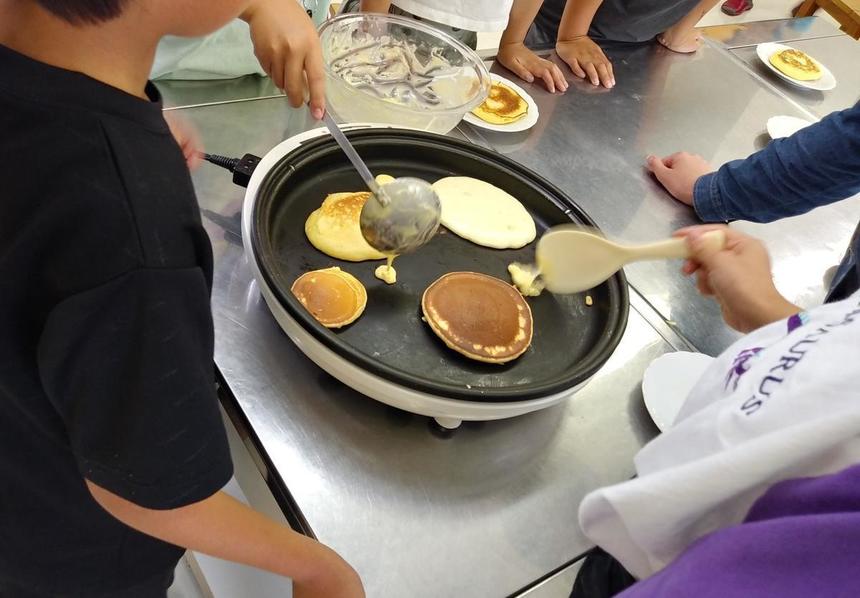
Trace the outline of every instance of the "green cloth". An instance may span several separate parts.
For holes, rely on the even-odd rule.
[[[251,74],[266,75],[254,54],[248,25],[243,21],[236,19],[224,27],[204,37],[190,38],[167,36],[159,43],[151,75],[151,79],[176,80],[229,79]],[[300,3],[306,11],[310,10],[314,24],[318,27],[328,16],[330,0],[302,0]]]

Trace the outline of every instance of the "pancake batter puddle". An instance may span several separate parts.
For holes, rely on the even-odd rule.
[[[390,285],[396,283],[397,276],[394,268],[393,267],[393,263],[397,256],[392,255],[388,255],[386,264],[381,265],[375,269],[374,276],[379,279]]]

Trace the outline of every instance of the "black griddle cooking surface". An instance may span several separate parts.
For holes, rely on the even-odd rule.
[[[424,290],[438,277],[452,271],[477,271],[510,281],[506,266],[513,261],[533,263],[535,242],[519,250],[496,250],[478,246],[444,229],[417,253],[402,256],[394,263],[399,281],[391,287],[372,275],[380,261],[353,263],[334,259],[314,249],[304,234],[304,222],[329,193],[363,190],[362,181],[333,140],[328,136],[311,140],[281,159],[269,172],[259,190],[253,217],[252,246],[263,276],[283,307],[304,329],[351,363],[404,387],[447,398],[489,402],[519,401],[544,397],[563,391],[589,378],[607,360],[619,342],[626,325],[629,304],[625,277],[620,273],[590,292],[594,306],[586,307],[583,293],[571,295],[544,294],[528,300],[534,316],[533,344],[522,357],[503,365],[474,362],[447,348],[421,319],[420,302]],[[347,133],[350,139],[373,173],[417,177],[433,182],[445,176],[471,176],[498,186],[519,199],[535,219],[539,236],[550,226],[572,222],[595,225],[566,195],[535,173],[494,152],[440,135],[422,132],[365,129]],[[367,310],[356,322],[341,330],[328,330],[315,321],[289,291],[293,281],[305,271],[336,266],[356,276],[368,290]]]

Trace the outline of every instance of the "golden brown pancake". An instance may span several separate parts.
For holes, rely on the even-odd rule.
[[[308,272],[299,277],[292,285],[291,291],[316,320],[327,328],[339,328],[354,322],[364,311],[367,300],[367,294],[363,285],[353,276],[337,267]]]
[[[353,193],[337,193],[327,196],[320,208],[311,213],[305,224],[305,232],[308,239],[314,247],[333,258],[349,261],[359,261],[383,259],[385,256],[369,245],[361,233],[359,221],[362,208],[370,196],[370,192],[357,192]]]
[[[474,360],[492,363],[505,363],[522,355],[531,343],[533,331],[532,315],[529,306],[515,288],[501,280],[487,275],[471,272],[453,272],[442,276],[430,285],[425,291],[422,298],[422,308],[425,320],[448,347]]]
[[[813,59],[803,52],[795,49],[788,49],[776,52],[769,57],[770,63],[781,72],[794,79],[802,81],[810,81],[820,79],[822,75],[821,69]]]
[[[516,91],[504,84],[496,82],[492,84],[488,97],[483,103],[472,111],[474,115],[483,120],[492,124],[508,124],[519,120],[525,117],[528,111],[528,104]]]

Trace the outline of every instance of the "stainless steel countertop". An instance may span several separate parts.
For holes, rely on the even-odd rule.
[[[777,42],[788,43],[800,40],[844,35],[831,22],[815,16],[800,18],[791,18],[743,23],[734,23],[705,27],[700,30],[705,36],[727,48],[732,49],[747,46],[752,46],[764,42]]]
[[[575,79],[565,95],[551,95],[535,84],[522,86],[536,99],[541,119],[531,131],[518,134],[496,133],[473,128],[489,145],[545,176],[575,199],[610,237],[632,242],[645,242],[669,236],[678,228],[699,222],[692,209],[674,201],[643,167],[646,154],[666,155],[682,149],[702,155],[714,165],[749,155],[769,142],[765,124],[770,116],[782,114],[814,118],[721,48],[709,43],[694,55],[680,55],[653,44],[606,49],[613,62],[617,85],[612,90],[598,89]],[[840,260],[860,215],[860,203],[852,199],[796,218],[764,226],[740,222],[732,225],[762,237],[773,255],[777,286],[791,299],[806,307],[820,302],[824,295],[823,272]],[[700,351],[717,355],[739,336],[723,323],[717,304],[699,295],[692,280],[681,275],[678,262],[645,262],[625,267],[630,284],[669,322]]]
[[[568,598],[584,561],[581,559],[566,567],[562,570],[549,577],[529,590],[521,594],[519,598]]]
[[[168,110],[248,100],[256,100],[266,98],[284,97],[283,93],[278,90],[270,78],[256,75],[249,75],[227,80],[159,80],[155,83],[162,95],[164,106]]]
[[[449,439],[431,433],[427,419],[390,409],[345,387],[309,361],[279,329],[262,300],[244,258],[238,234],[243,190],[231,185],[228,173],[206,164],[193,175],[215,256],[215,279],[212,302],[216,331],[216,363],[263,450],[286,485],[314,534],[348,559],[362,575],[371,597],[503,596],[511,594],[582,554],[590,545],[577,526],[577,506],[586,492],[599,486],[625,479],[633,473],[632,455],[657,432],[644,410],[639,386],[645,366],[671,347],[634,308],[620,348],[590,385],[567,404],[515,419],[491,423],[467,423]],[[304,111],[290,111],[282,98],[195,108],[183,111],[201,130],[209,151],[237,155],[247,151],[261,154],[286,136],[312,126]],[[634,295],[634,304],[647,313],[647,307]]]
[[[734,49],[732,53],[752,70],[764,78],[782,93],[820,118],[832,112],[845,109],[860,101],[860,42],[844,34],[839,36],[793,41],[790,45],[812,56],[830,69],[837,81],[837,86],[832,90],[822,92],[801,88],[783,80],[773,73],[759,60],[754,46]]]
[[[216,363],[270,477],[285,485],[309,530],[356,565],[373,597],[506,596],[530,587],[528,596],[563,596],[576,568],[564,567],[590,546],[575,521],[579,500],[591,489],[628,478],[633,472],[632,455],[657,432],[644,410],[639,384],[645,367],[660,354],[684,346],[649,304],[699,347],[715,353],[736,337],[725,328],[714,305],[699,299],[691,284],[677,273],[678,264],[643,264],[627,269],[630,280],[648,300],[632,290],[630,322],[620,347],[591,384],[567,404],[507,421],[465,425],[449,439],[431,433],[427,419],[390,409],[350,390],[310,362],[280,330],[261,299],[242,252],[239,219],[244,191],[232,185],[228,173],[206,164],[193,177],[215,255],[215,284],[212,300],[216,331]],[[567,190],[609,234],[640,242],[656,238],[694,220],[691,211],[673,202],[642,170],[643,155],[686,149],[699,152],[716,163],[748,154],[765,143],[764,123],[773,114],[809,115],[721,49],[708,47],[696,56],[680,56],[652,47],[613,51],[619,87],[604,93],[576,82],[565,96],[552,96],[531,87],[543,117],[533,132],[504,137],[465,127],[459,135],[509,154]],[[245,77],[218,91],[216,85],[167,86],[170,106],[203,105],[182,110],[200,128],[208,151],[235,156],[250,152],[261,155],[283,139],[314,126],[304,111],[290,111],[284,98],[252,100],[255,86],[266,96],[265,81]],[[756,231],[769,239],[779,284],[790,296],[812,302],[820,296],[820,276],[826,265],[837,260],[860,210],[854,201]],[[534,588],[535,581],[556,570],[559,574]]]

